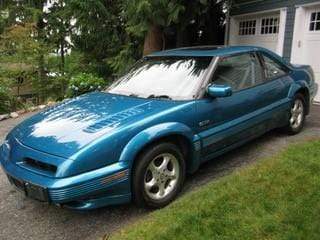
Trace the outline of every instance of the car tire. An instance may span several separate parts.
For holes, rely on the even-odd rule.
[[[286,128],[285,126],[285,130],[289,135],[293,135],[297,134],[301,132],[303,128],[305,123],[306,113],[307,109],[306,108],[306,103],[305,98],[302,94],[298,93],[299,94],[296,94],[292,102],[289,119]]]
[[[169,204],[175,198],[182,188],[186,173],[186,169],[184,157],[180,149],[175,144],[164,142],[163,143],[155,144],[149,147],[138,156],[133,172],[132,187],[134,201],[139,207],[161,208]]]

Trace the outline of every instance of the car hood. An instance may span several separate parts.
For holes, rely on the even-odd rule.
[[[120,127],[131,124],[153,114],[167,109],[175,105],[173,101],[145,99],[116,95],[100,92],[96,92],[81,96],[77,98],[66,101],[58,105],[33,116],[16,127],[12,133],[13,136],[25,146],[47,153],[66,158],[70,157],[86,145],[98,138],[113,131],[117,131]]]

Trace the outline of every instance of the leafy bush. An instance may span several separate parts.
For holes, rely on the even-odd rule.
[[[8,87],[2,84],[0,84],[0,114],[7,113],[11,110],[11,105],[12,99],[10,95],[10,91]]]
[[[15,96],[12,95],[11,89],[7,82],[0,79],[0,114],[3,114],[8,113],[14,111],[18,109],[24,108],[24,106],[20,99]]]
[[[69,97],[74,97],[89,92],[103,89],[106,85],[107,82],[102,78],[100,78],[92,74],[86,73],[81,73],[77,75],[73,77],[72,77],[69,83],[68,94]]]

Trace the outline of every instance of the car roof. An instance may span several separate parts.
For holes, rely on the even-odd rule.
[[[252,46],[198,46],[194,47],[190,47],[173,49],[163,51],[155,52],[147,56],[150,57],[173,56],[179,56],[204,57],[209,57],[222,56],[248,52],[253,51],[266,51],[266,49],[260,47]]]

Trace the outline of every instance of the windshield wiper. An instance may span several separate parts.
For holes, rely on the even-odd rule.
[[[137,94],[131,94],[127,96],[131,97],[139,97],[139,95]]]
[[[167,99],[171,100],[172,98],[167,95],[155,95],[153,94],[147,97],[150,99],[152,98],[157,99]]]

